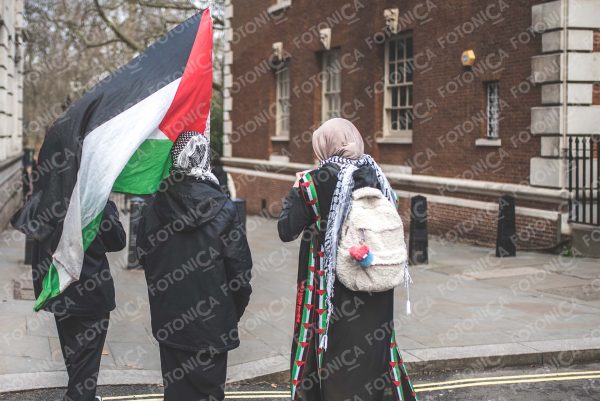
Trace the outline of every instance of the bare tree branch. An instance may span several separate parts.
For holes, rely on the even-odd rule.
[[[122,41],[119,39],[114,38],[116,39],[111,39],[103,42],[97,43],[92,43],[86,42],[85,44],[86,48],[90,49],[91,48],[103,47],[104,46],[115,43],[119,43]]]
[[[190,4],[183,4],[172,2],[160,2],[150,1],[138,0],[138,4],[139,4],[143,7],[149,8],[168,9],[181,10],[194,11],[198,10],[196,7]],[[224,22],[219,18],[213,15],[213,21],[214,25],[224,26]]]
[[[154,8],[166,9],[185,10],[196,10],[198,9],[191,4],[184,4],[173,2],[158,2],[150,1],[138,0],[138,4],[143,7]]]
[[[98,0],[93,0],[100,17],[114,33],[118,38],[130,48],[135,51],[142,51],[143,47],[139,45],[118,28],[116,24],[108,17],[100,5]]]

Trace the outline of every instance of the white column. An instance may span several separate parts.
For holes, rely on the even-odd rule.
[[[600,133],[600,106],[592,105],[593,82],[600,82],[600,53],[593,53],[593,40],[594,30],[600,28],[600,0],[559,0],[532,6],[532,27],[537,32],[542,33],[542,45],[541,54],[532,58],[532,82],[542,85],[542,107],[534,107],[531,111],[531,132],[535,135],[541,135],[541,157],[531,158],[531,169],[530,184],[535,186],[562,187],[566,186],[566,166],[561,158],[567,147],[565,135],[592,134]]]

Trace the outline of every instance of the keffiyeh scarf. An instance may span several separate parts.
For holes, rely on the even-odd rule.
[[[208,138],[199,132],[191,131],[180,134],[173,146],[171,153],[173,170],[198,179],[208,180],[218,185],[219,181],[211,171],[210,160],[210,143]]]
[[[372,167],[375,171],[379,185],[384,195],[392,204],[396,206],[396,196],[387,179],[379,166],[370,155],[364,154],[360,159],[351,159],[334,156],[320,162],[320,168],[326,164],[333,163],[340,166],[340,170],[337,175],[337,182],[332,199],[325,236],[324,254],[324,267],[327,277],[327,321],[326,332],[321,341],[321,347],[327,350],[327,334],[331,317],[334,310],[333,306],[334,286],[338,243],[344,222],[350,210],[354,185],[353,175],[355,171],[364,166]],[[405,266],[405,283],[406,287],[411,281],[407,266]]]

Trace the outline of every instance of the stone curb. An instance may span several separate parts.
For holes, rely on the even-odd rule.
[[[417,374],[459,370],[472,370],[477,371],[507,367],[530,366],[568,366],[578,363],[600,362],[600,341],[593,339],[572,339],[565,340],[542,341],[506,344],[479,345],[473,346],[407,350],[402,353],[410,374]],[[243,381],[276,381],[285,380],[289,374],[289,361],[284,356],[277,356],[231,366],[228,369],[228,383]],[[66,371],[56,371],[0,375],[0,393],[32,390],[46,388],[64,387],[67,381]],[[100,370],[99,385],[131,385],[138,384],[157,385],[162,384],[161,372],[157,370]],[[570,348],[557,349],[556,345],[576,344],[578,345]],[[599,343],[594,347],[585,347],[593,343]]]
[[[66,371],[56,371],[52,372],[40,372],[9,374],[0,375],[0,393],[34,390],[39,389],[65,387],[68,379]],[[229,366],[227,383],[230,383],[253,379],[257,377],[262,377],[278,373],[289,369],[289,361],[281,355],[251,362]],[[144,370],[130,369],[124,370],[112,369],[101,369],[98,381],[98,385],[162,385],[162,376],[160,370]]]
[[[524,354],[512,354],[497,356],[492,355],[488,356],[472,357],[423,361],[406,362],[407,369],[410,374],[423,374],[457,370],[470,371],[478,371],[495,369],[507,367],[538,366],[567,367],[576,364],[590,363],[600,361],[600,349],[590,349],[586,350],[570,350],[550,352],[544,352]]]
[[[540,341],[533,341],[503,344],[491,344],[457,347],[447,347],[407,350],[403,352],[405,361],[409,370],[416,373],[426,373],[453,370],[481,370],[530,365],[543,366],[566,366],[574,364],[600,361],[600,338],[581,338],[577,339],[571,339]]]

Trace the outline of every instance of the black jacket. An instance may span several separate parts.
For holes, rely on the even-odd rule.
[[[252,260],[244,229],[233,203],[215,184],[190,177],[172,176],[166,180],[164,187],[144,210],[138,233],[138,255],[145,271],[150,303],[153,333],[158,342],[176,348],[193,351],[210,349],[216,352],[226,351],[239,346],[237,325],[249,301]]]
[[[117,206],[110,200],[105,207],[103,218],[98,234],[85,253],[81,274],[79,280],[71,284],[63,293],[47,302],[43,309],[58,315],[89,316],[102,315],[113,310],[115,306],[115,291],[114,284],[105,252],[116,252],[122,250],[126,245],[126,235],[119,218]],[[52,261],[52,255],[56,248],[60,239],[61,230],[56,230],[54,234],[46,240],[34,242],[32,268],[34,291],[37,298],[41,292],[43,279]]]

